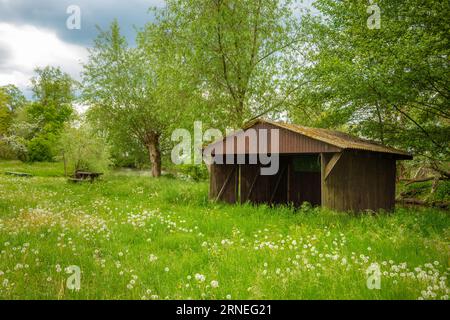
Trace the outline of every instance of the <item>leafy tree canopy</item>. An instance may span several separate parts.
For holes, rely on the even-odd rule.
[[[306,63],[301,71],[306,83],[292,104],[291,115],[297,122],[318,126],[344,128],[384,143],[407,149],[417,155],[422,155],[433,161],[449,159],[449,101],[450,93],[449,54],[450,47],[448,43],[450,3],[443,1],[403,1],[381,0],[376,2],[382,11],[380,29],[369,29],[367,25],[367,2],[355,1],[316,0],[314,4],[322,14],[305,16],[302,25],[304,35]]]

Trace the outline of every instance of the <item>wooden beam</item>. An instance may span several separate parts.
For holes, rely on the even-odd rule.
[[[275,197],[276,193],[277,192],[282,179],[285,171],[286,171],[287,166],[286,165],[283,169],[283,170],[279,176],[274,190],[270,200],[270,203],[272,203]]]
[[[237,169],[235,183],[236,202],[237,203],[241,203],[242,205],[241,192],[241,166],[242,165],[238,164]]]
[[[335,153],[327,164],[325,168],[325,173],[324,180],[326,180],[333,169],[338,162],[342,155],[342,152],[338,153]]]
[[[325,183],[324,176],[325,178],[326,159],[326,155],[323,153],[320,154],[321,162],[321,206],[324,206],[325,202],[326,204],[326,199],[325,195],[326,195]]]
[[[227,178],[222,187],[217,197],[216,196],[216,201],[218,201],[223,194],[223,193],[231,178],[231,177],[235,171],[236,167],[234,166],[233,168],[227,177]]]
[[[253,181],[249,190],[246,201],[250,200],[251,195],[253,191],[255,185],[257,181],[259,176],[260,176],[260,172],[258,169],[257,172]]]

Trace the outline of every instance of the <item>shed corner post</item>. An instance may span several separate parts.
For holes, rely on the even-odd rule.
[[[291,199],[290,195],[291,189],[291,183],[292,159],[290,158],[288,158],[287,169],[287,196],[286,194],[287,203],[290,204]]]
[[[209,199],[211,200],[215,198],[214,193],[215,193],[213,189],[214,187],[214,165],[211,165],[209,169]]]
[[[241,187],[242,183],[241,176],[242,167],[241,164],[238,164],[237,167],[236,179],[235,184],[236,184],[235,188],[236,196],[236,203],[241,204],[242,204]]]
[[[327,162],[326,163],[325,155],[324,153],[320,153],[321,165],[321,207],[325,207],[326,203],[325,198],[325,170]]]

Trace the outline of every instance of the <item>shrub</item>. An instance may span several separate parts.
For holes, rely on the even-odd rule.
[[[37,136],[30,140],[27,145],[28,153],[28,160],[32,162],[37,162],[52,161],[54,157],[53,146],[55,142],[50,137],[46,136]]]
[[[195,181],[207,180],[208,176],[208,172],[207,167],[203,164],[201,165],[180,165],[176,167],[177,171],[187,176],[188,176]]]
[[[0,140],[0,159],[7,160],[13,160],[17,158],[16,155],[16,154],[12,148],[7,143],[7,142]]]
[[[60,151],[61,157],[65,164],[65,168],[66,174],[75,172],[80,170],[87,171],[103,172],[107,171],[111,163],[110,156],[109,147],[104,138],[97,135],[87,126],[82,126],[79,128],[75,128],[67,126],[62,135],[60,141]]]
[[[438,187],[436,191],[435,198],[435,200],[440,201],[450,201],[450,182],[449,180],[439,181]]]

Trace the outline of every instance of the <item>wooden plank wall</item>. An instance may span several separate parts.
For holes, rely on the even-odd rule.
[[[313,139],[286,129],[277,127],[271,124],[263,123],[262,124],[258,124],[252,127],[257,133],[256,137],[259,137],[259,130],[263,129],[266,130],[269,136],[268,141],[268,153],[272,151],[271,147],[270,130],[274,129],[279,130],[279,141],[278,153],[283,154],[308,153],[337,152],[341,151],[341,149],[335,146]],[[227,154],[226,145],[229,144],[234,144],[234,148],[231,153],[235,155],[238,154],[246,154],[253,153],[250,147],[248,138],[245,137],[245,133],[241,132],[237,136],[231,137],[215,144],[208,147],[214,149],[214,154]],[[257,144],[259,147],[259,138]],[[241,140],[241,144],[237,142]]]
[[[257,204],[266,203],[279,204],[292,203],[296,206],[300,206],[305,200],[314,205],[321,205],[339,211],[352,211],[357,212],[369,209],[376,211],[380,209],[391,211],[395,205],[395,190],[396,160],[387,155],[364,152],[355,152],[345,151],[326,180],[324,180],[324,169],[333,154],[322,154],[321,178],[318,173],[294,172],[292,165],[292,157],[286,156],[280,158],[280,169],[277,175],[271,176],[260,176],[260,165],[227,165],[212,165],[210,177],[210,199],[216,199],[229,176],[231,176],[222,194],[218,200],[230,203],[236,203],[239,199],[239,180],[240,182],[240,202],[244,203],[248,201]],[[274,194],[274,191],[278,182],[278,189]],[[253,189],[250,193],[253,184]]]
[[[376,211],[380,209],[391,211],[395,205],[395,187],[396,161],[387,155],[381,154],[374,154],[366,152],[357,152],[345,151],[340,159],[326,180],[324,180],[324,168],[333,155],[327,154],[322,154],[322,205],[326,207],[340,211],[352,211],[356,212],[369,209]]]
[[[212,164],[210,170],[210,199],[216,199],[223,202],[232,203],[236,203],[238,199],[238,191],[239,175],[238,177],[239,169],[238,171],[239,165],[222,165]],[[230,175],[230,178],[223,192],[219,199],[217,199],[221,190]]]
[[[287,202],[287,164],[288,166],[287,158],[282,157],[280,160],[280,166],[277,174],[272,176],[263,176],[260,171],[261,167],[260,165],[241,165],[241,190],[240,188],[241,203],[249,202],[257,204],[267,203],[278,204],[282,204]],[[278,187],[275,191],[276,185]]]
[[[321,205],[321,180],[320,173],[308,172],[294,172],[292,160],[296,157],[290,156],[282,156],[280,159],[280,167],[278,173],[273,176],[260,176],[260,165],[241,165],[241,202],[244,203],[248,201],[252,203],[261,204],[261,203],[280,204],[292,203],[296,206],[300,206],[305,201],[309,202],[313,205]]]

